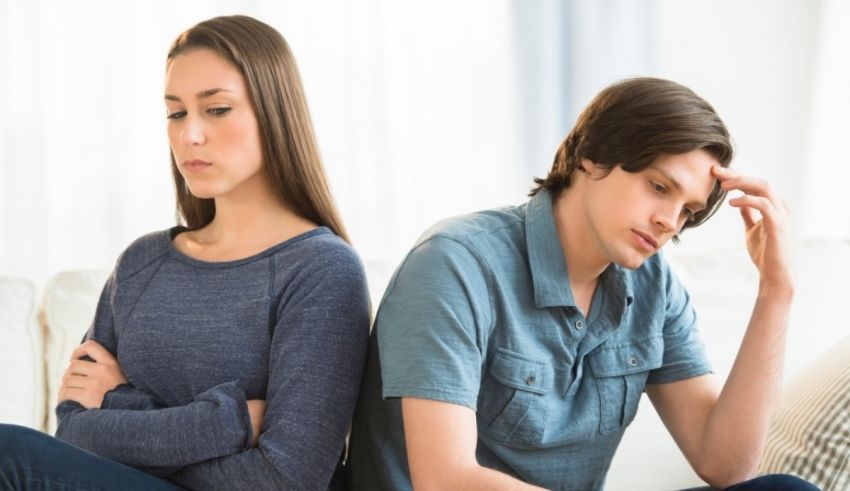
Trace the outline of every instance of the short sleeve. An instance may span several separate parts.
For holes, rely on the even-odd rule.
[[[669,383],[711,373],[712,369],[706,354],[704,345],[699,335],[697,317],[689,295],[675,274],[666,265],[663,271],[665,283],[666,305],[663,332],[664,349],[662,366],[650,372],[647,384]]]
[[[486,279],[478,260],[466,246],[450,238],[436,236],[425,241],[411,251],[391,281],[376,317],[376,323],[384,398],[415,397],[437,400],[466,406],[475,410],[481,378],[481,369],[486,348],[486,338],[493,321]]]

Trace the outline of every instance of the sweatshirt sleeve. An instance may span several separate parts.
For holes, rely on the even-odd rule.
[[[94,340],[106,348],[113,356],[117,357],[117,337],[115,333],[114,318],[111,304],[115,294],[115,272],[108,277],[99,299],[94,319],[90,328],[84,337],[82,341]],[[165,405],[156,396],[134,386],[130,382],[118,386],[104,395],[104,399],[101,405],[101,409],[124,409],[145,410],[165,408]],[[63,414],[60,414],[60,422]]]
[[[57,406],[58,427],[56,437],[96,454],[130,465],[145,467],[177,467],[235,453],[250,447],[252,430],[244,392],[234,381],[213,387],[197,396],[193,402],[185,406],[167,408],[154,396],[129,384],[119,386],[106,394],[101,408],[88,410],[76,402],[64,401]],[[93,323],[85,338],[97,341],[115,356],[117,343],[112,310],[116,281],[114,272],[107,281],[100,298]]]
[[[369,327],[369,307],[368,292],[362,265],[352,250],[339,248],[330,257],[322,256],[311,260],[311,268],[299,275],[300,284],[288,287],[286,293],[278,302],[275,328],[271,343],[266,412],[258,445],[230,455],[188,466],[169,477],[179,484],[192,489],[231,489],[235,486],[246,489],[327,489],[342,452],[356,401],[365,358]]]

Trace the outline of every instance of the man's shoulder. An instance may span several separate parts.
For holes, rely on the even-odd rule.
[[[525,205],[518,206],[508,206],[480,211],[464,215],[448,218],[436,223],[423,233],[417,242],[415,249],[429,242],[453,242],[469,250],[476,250],[482,247],[488,248],[494,245],[517,240],[523,235],[525,220]]]
[[[630,271],[626,270],[626,287],[639,301],[636,306],[637,310],[661,308],[659,306],[680,305],[687,305],[689,297],[686,289],[676,274],[674,269],[661,251],[646,260],[639,268]]]

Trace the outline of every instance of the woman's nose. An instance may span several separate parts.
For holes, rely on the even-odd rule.
[[[202,121],[198,118],[186,115],[180,133],[181,143],[185,145],[197,145],[205,143],[205,135]]]

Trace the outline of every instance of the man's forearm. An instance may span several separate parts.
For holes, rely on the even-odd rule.
[[[503,491],[531,491],[544,489],[524,482],[498,471],[478,465],[461,469],[454,475],[448,478],[448,482],[440,480],[431,481],[420,488],[423,489],[463,489],[473,491],[479,490],[484,491],[496,490]],[[419,481],[414,480],[414,488],[420,489]]]
[[[698,467],[700,474],[713,485],[723,486],[749,478],[755,471],[762,453],[772,413],[781,387],[786,337],[793,287],[789,285],[777,287],[761,287],[751,317],[735,362],[718,400],[706,423]]]

